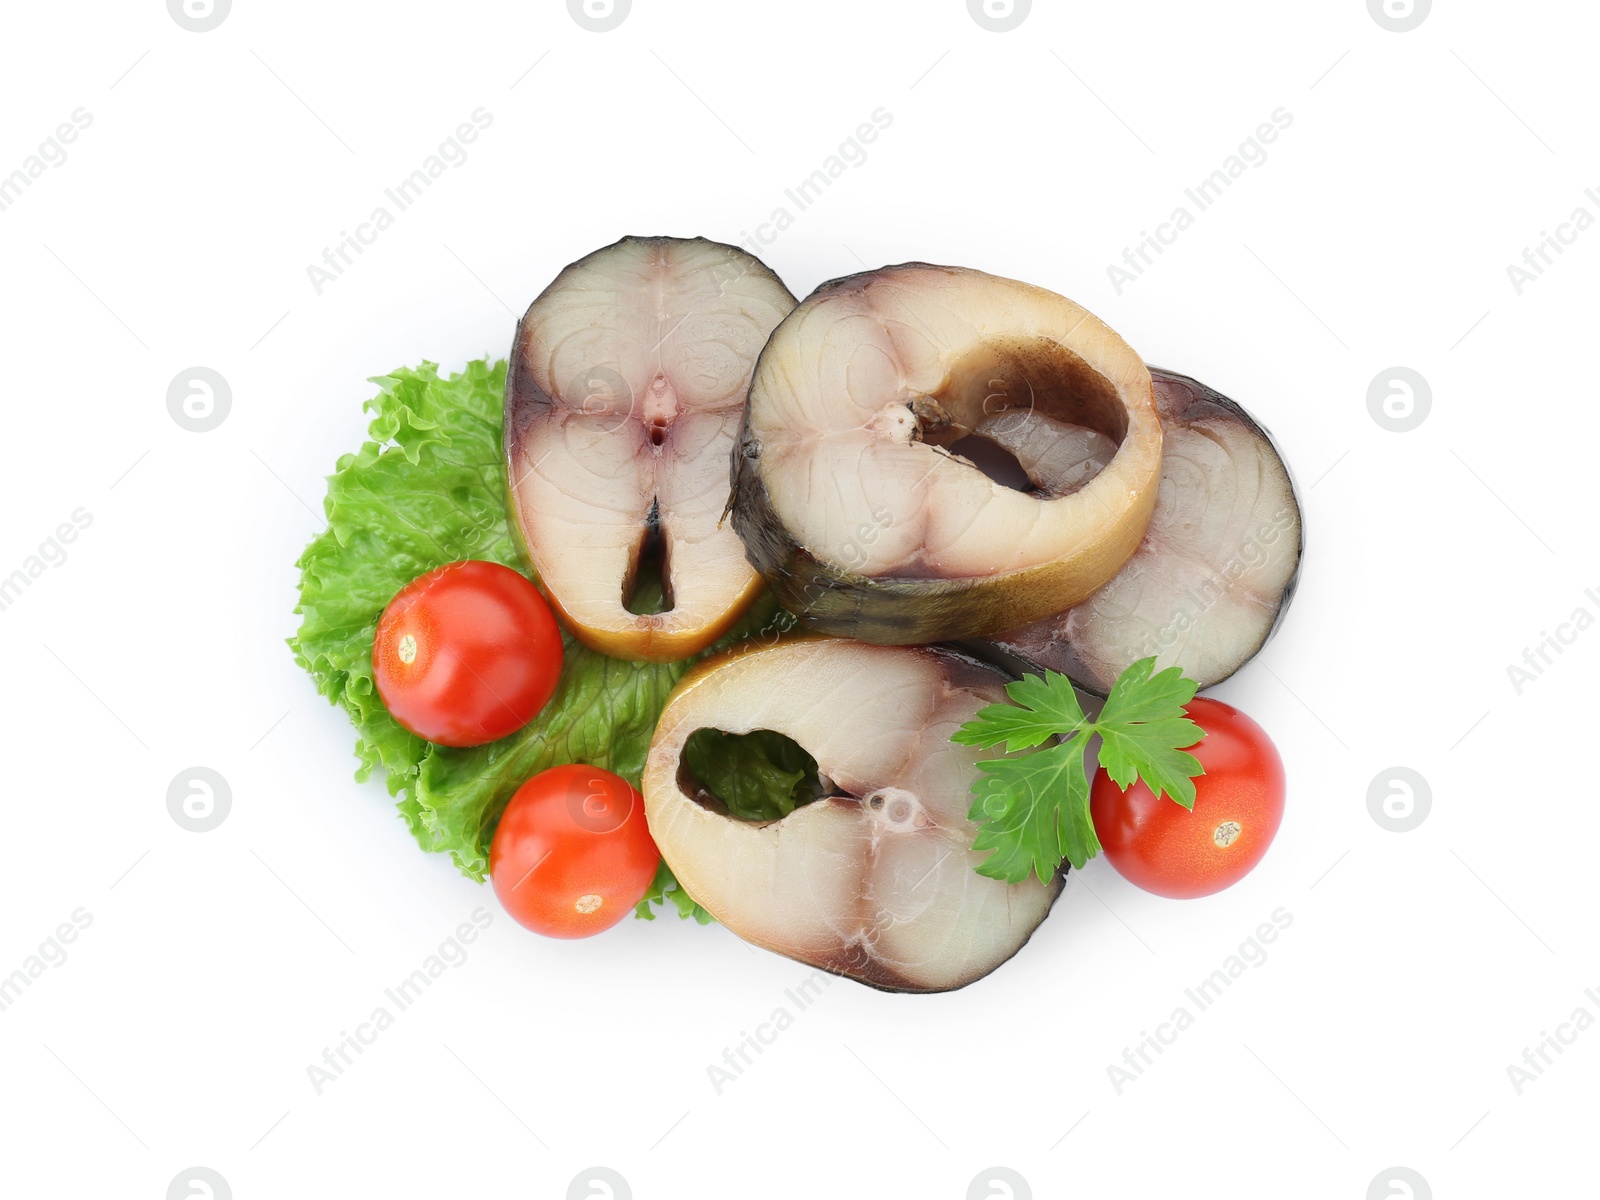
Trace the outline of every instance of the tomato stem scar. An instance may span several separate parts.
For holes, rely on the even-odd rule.
[[[1217,826],[1213,833],[1213,841],[1219,847],[1227,847],[1242,833],[1242,827],[1238,822],[1229,820],[1223,822]]]

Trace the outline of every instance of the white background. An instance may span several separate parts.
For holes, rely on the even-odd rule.
[[[1386,32],[1361,3],[1040,3],[1014,32],[980,29],[960,0],[883,3],[640,0],[615,32],[586,32],[556,0],[443,4],[240,0],[214,32],[186,33],[156,0],[9,6],[0,83],[0,174],[10,173],[80,105],[94,122],[0,217],[6,388],[0,574],[9,574],[78,507],[94,522],[0,619],[7,777],[0,975],[15,969],[80,906],[94,922],[0,1018],[5,1194],[159,1199],[182,1168],[206,1164],[247,1197],[562,1196],[583,1167],[611,1166],[639,1197],[962,1197],[982,1167],[1020,1171],[1035,1195],[1363,1198],[1386,1167],[1412,1167],[1440,1198],[1592,1194],[1599,1031],[1587,1030],[1519,1096],[1506,1069],[1600,988],[1590,877],[1599,825],[1593,766],[1597,632],[1585,632],[1519,696],[1506,669],[1600,587],[1592,537],[1597,231],[1589,230],[1519,296],[1505,270],[1597,188],[1590,5],[1442,2],[1414,32]],[[297,553],[321,525],[322,477],[363,439],[366,377],[429,357],[449,367],[508,349],[514,317],[563,264],[626,233],[747,236],[880,105],[894,123],[763,255],[798,295],[836,275],[911,258],[967,265],[1045,285],[1089,305],[1151,362],[1196,375],[1250,407],[1278,436],[1303,489],[1309,549],[1299,596],[1278,639],[1219,694],[1257,716],[1279,743],[1292,781],[1286,824],[1261,869],[1221,897],[1163,902],[1092,863],[1023,953],[987,980],[947,996],[902,998],[838,980],[722,1095],[706,1071],[810,972],[711,927],[634,921],[586,944],[544,942],[499,915],[490,894],[415,847],[378,783],[353,783],[352,732],[290,660]],[[305,1070],[481,904],[497,915],[472,952],[319,1096]],[[305,271],[481,105],[494,120],[469,153],[320,296]],[[1268,153],[1121,295],[1105,270],[1282,105],[1294,119]],[[1254,967],[1119,1096],[1106,1070],[1281,905],[1294,922]],[[212,833],[184,832],[166,814],[168,781],[198,763],[231,782],[232,814]],[[234,406],[216,431],[188,433],[165,410],[168,382],[197,363],[226,376]],[[1415,832],[1389,833],[1368,816],[1368,785],[1396,764],[1423,773],[1433,809]],[[1427,378],[1433,409],[1417,430],[1395,434],[1368,415],[1368,384],[1397,364]]]

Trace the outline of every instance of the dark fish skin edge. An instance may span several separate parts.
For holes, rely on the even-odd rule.
[[[902,644],[921,640],[927,631],[943,626],[947,608],[967,601],[961,581],[871,579],[824,563],[790,537],[776,515],[762,479],[753,465],[761,450],[748,428],[748,406],[744,414],[732,461],[729,509],[751,565],[764,577],[785,609],[797,614],[804,625],[819,632],[882,644]],[[1235,416],[1268,443],[1285,471],[1301,522],[1295,573],[1286,586],[1271,626],[1250,657],[1260,652],[1279,627],[1296,590],[1304,560],[1304,512],[1291,470],[1275,440],[1241,405],[1191,377],[1160,368],[1151,368],[1152,378],[1186,386],[1201,399]],[[1077,685],[1097,695],[1105,695],[1100,687],[1075,678]],[[820,286],[813,296],[856,277],[848,276]],[[885,594],[900,599],[899,605],[882,605]]]
[[[1277,632],[1299,587],[1305,561],[1305,512],[1292,468],[1271,433],[1237,402],[1192,377],[1152,365],[1149,369],[1154,381],[1178,384],[1188,390],[1193,398],[1221,409],[1240,421],[1269,445],[1287,477],[1298,517],[1300,539],[1296,551],[1295,571],[1285,586],[1272,622],[1260,641],[1234,672],[1206,684],[1202,691],[1217,686],[1241,669],[1263,649]],[[1014,669],[1041,675],[1046,668],[1060,670],[1060,665],[1042,663],[1013,644],[999,640],[975,640],[962,645],[981,656],[990,657]],[[1084,680],[1068,669],[1066,673],[1078,689],[1103,699],[1108,691],[1094,682]]]
[[[851,973],[850,962],[843,959],[828,963],[812,962],[756,942],[748,943],[808,967],[859,983],[876,990],[892,994],[925,995],[944,994],[960,990],[989,977],[1012,960],[1028,943],[1050,915],[1064,888],[1064,882],[1071,869],[1064,861],[1051,882],[1052,891],[1049,907],[1028,934],[1008,956],[983,973],[948,987],[936,988],[914,985],[898,974],[868,960],[858,965],[876,971],[874,979]]]
[[[734,526],[744,542],[747,560],[767,581],[783,607],[796,614],[805,626],[822,633],[887,644],[913,644],[929,640],[924,633],[942,623],[948,605],[940,602],[948,596],[953,604],[963,588],[960,581],[918,580],[874,580],[824,564],[787,534],[774,512],[763,480],[748,464],[759,456],[759,447],[748,433],[748,409],[734,452],[730,505]],[[903,601],[885,613],[880,597],[893,594]],[[862,611],[871,602],[881,610],[869,620]]]
[[[747,561],[763,576],[781,604],[811,630],[887,646],[928,642],[950,627],[946,614],[980,609],[983,615],[1009,608],[1002,585],[1010,578],[1020,582],[1032,572],[1049,570],[1049,563],[991,577],[977,584],[967,579],[896,579],[868,577],[824,563],[790,537],[778,518],[756,466],[761,447],[749,430],[749,403],[744,408],[730,468],[730,497],[727,510],[745,546]],[[830,279],[811,291],[802,304],[840,289],[865,276],[877,276],[908,269],[937,271],[959,278],[965,269],[914,261]],[[774,342],[769,338],[751,372],[754,380]],[[885,605],[886,598],[900,602]]]
[[[1007,957],[983,973],[949,987],[933,988],[913,985],[902,976],[870,961],[859,964],[875,971],[874,979],[850,973],[851,961],[842,959],[829,963],[812,962],[756,942],[750,944],[801,964],[890,994],[935,995],[960,990],[994,974],[1024,948],[1051,913],[1063,890],[1066,877],[1072,868],[1064,860],[1051,882],[1052,892],[1049,906],[1028,934]],[[1017,679],[1022,672],[990,652],[988,645],[969,647],[941,644],[906,648],[925,650],[963,662],[987,675],[998,673],[1008,682]]]
[[[875,580],[823,563],[791,537],[777,517],[764,482],[754,465],[760,455],[760,446],[749,429],[749,405],[745,406],[731,463],[729,513],[744,544],[748,562],[765,578],[782,606],[797,616],[806,627],[824,633],[884,644],[912,644],[928,640],[926,633],[943,623],[946,608],[955,606],[963,585],[957,580]],[[879,600],[885,593],[903,600],[886,613]],[[880,609],[870,620],[863,611],[870,606]],[[761,369],[759,357],[751,377]]]
[[[858,983],[881,992],[906,995],[941,995],[961,990],[990,977],[1008,963],[1025,947],[1052,912],[1064,888],[1064,882],[1071,868],[1064,862],[1052,882],[1051,902],[1040,920],[1008,956],[983,973],[948,987],[934,988],[910,985],[893,973],[885,971],[875,979],[869,979],[857,974],[850,974],[845,965],[836,965],[810,962],[764,946],[760,947],[808,967]]]
[[[817,285],[805,299],[819,298],[831,292],[839,290],[864,276],[879,276],[903,270],[927,270],[946,273],[954,276],[958,276],[969,269],[914,260],[896,264],[886,265],[882,267],[832,278]]]
[[[505,482],[507,513],[513,543],[528,571],[535,574],[532,555],[523,530],[515,492],[515,456],[520,424],[530,408],[548,407],[554,401],[531,381],[523,355],[523,327],[527,313],[517,318],[506,377],[502,430],[502,457],[506,465]],[[659,244],[700,243],[716,247],[755,263],[793,299],[787,287],[765,262],[741,248],[702,237],[683,238],[672,235],[626,235],[567,264],[528,306],[529,310],[544,295],[559,284],[570,270],[590,258],[628,242]]]
[[[517,319],[506,379],[502,448],[509,464],[516,442],[518,418],[525,406],[547,407],[554,401],[532,383],[523,359],[523,328],[527,313]],[[631,241],[654,245],[699,243],[726,251],[730,258],[747,259],[758,266],[787,293],[788,289],[766,263],[741,248],[702,237],[682,238],[669,235],[626,235],[567,264],[528,306],[529,310],[547,293],[561,284],[567,273],[580,263]]]
[[[1163,368],[1149,367],[1153,379],[1159,378],[1187,385],[1198,391],[1205,400],[1229,412],[1238,418],[1267,443],[1285,473],[1298,520],[1299,540],[1296,550],[1295,570],[1285,585],[1273,620],[1262,640],[1241,667],[1262,650],[1278,631],[1298,589],[1305,562],[1306,538],[1306,512],[1301,500],[1302,494],[1289,461],[1271,432],[1240,404],[1192,377]]]

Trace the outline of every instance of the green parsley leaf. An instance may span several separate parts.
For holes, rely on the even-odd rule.
[[[1033,874],[1048,883],[1065,859],[1079,869],[1101,849],[1090,815],[1090,784],[1085,759],[1090,736],[1101,737],[1100,762],[1122,788],[1141,778],[1158,796],[1164,794],[1191,810],[1195,799],[1194,777],[1204,772],[1198,760],[1182,748],[1198,744],[1205,732],[1186,715],[1184,706],[1194,697],[1198,685],[1173,667],[1156,673],[1152,657],[1133,663],[1117,680],[1097,719],[1086,718],[1068,677],[1054,672],[1022,678],[1005,689],[1012,703],[987,706],[951,736],[956,743],[984,748],[1005,746],[1007,756],[980,760],[969,818],[982,824],[973,848],[993,852],[977,867],[979,874],[1017,884]]]
[[[1011,751],[1033,747],[1057,735],[1077,730],[1086,724],[1085,716],[1067,676],[1047,670],[1044,677],[1027,675],[1005,687],[1012,703],[987,706],[952,736],[952,740],[962,744],[989,747],[1002,743]]]
[[[976,868],[980,874],[1014,883],[1025,879],[1031,871],[1048,882],[1065,856],[1079,866],[1101,848],[1088,815],[1089,782],[1085,769],[1083,739],[1076,738],[1032,753],[980,762],[982,772],[971,788],[976,799],[969,815],[983,822],[973,848],[995,851]]]
[[[1180,748],[1196,745],[1205,732],[1186,715],[1185,707],[1194,697],[1198,684],[1185,678],[1176,666],[1154,674],[1154,657],[1132,663],[1114,685],[1094,726],[1102,739],[1100,761],[1114,781],[1124,788],[1141,778],[1158,797],[1164,793],[1185,808],[1192,810],[1196,794],[1193,777],[1204,772],[1197,759]]]

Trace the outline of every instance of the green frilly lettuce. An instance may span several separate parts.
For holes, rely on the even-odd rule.
[[[358,780],[380,771],[409,829],[426,851],[448,852],[465,875],[480,881],[486,876],[489,839],[510,796],[523,781],[545,768],[568,762],[589,762],[638,783],[656,722],[672,688],[692,663],[644,664],[610,658],[584,647],[566,634],[562,681],[547,707],[523,731],[485,746],[461,750],[436,746],[405,731],[389,715],[375,691],[370,656],[377,619],[390,599],[410,580],[436,566],[463,559],[486,559],[527,571],[508,523],[501,437],[506,363],[479,360],[445,379],[432,362],[374,379],[380,393],[368,402],[371,440],[339,460],[324,503],[328,524],[299,557],[301,629],[288,643],[323,695],[347,712],[357,732]],[[711,919],[677,884],[664,862],[651,891],[639,907],[639,916],[653,917],[652,905],[671,902],[681,916]],[[718,647],[758,632],[786,628],[794,620],[764,596]],[[780,765],[769,776],[784,793],[796,784],[792,766]]]

